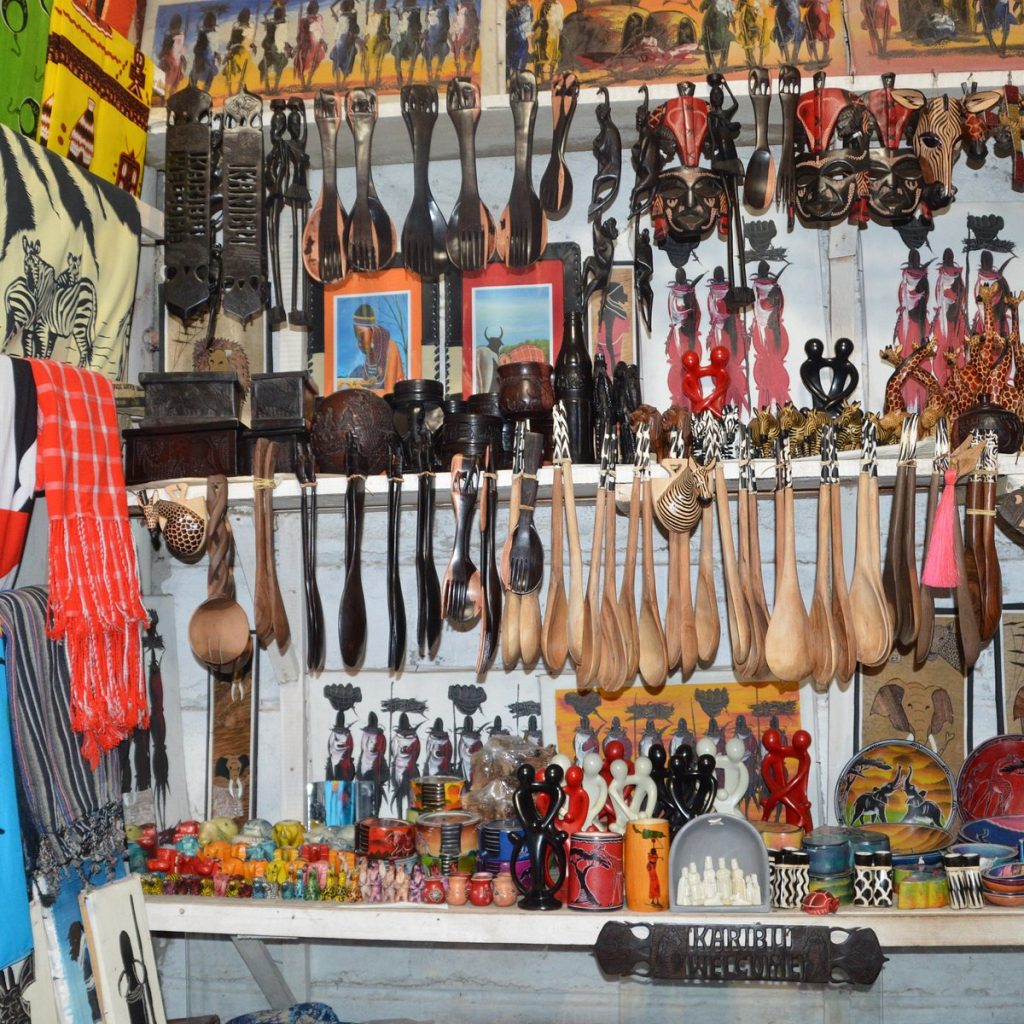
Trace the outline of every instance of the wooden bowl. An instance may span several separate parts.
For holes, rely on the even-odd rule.
[[[358,388],[349,388],[329,395],[318,403],[311,433],[311,441],[318,473],[345,473],[356,472],[371,476],[384,472],[388,465],[389,445],[395,438],[392,410],[386,401],[370,390]],[[350,438],[358,464],[349,468]]]

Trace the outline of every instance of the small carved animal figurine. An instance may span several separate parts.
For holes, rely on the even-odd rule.
[[[896,776],[884,784],[858,796],[855,802],[853,814],[850,823],[852,827],[858,824],[881,823],[886,822],[886,812],[889,799],[900,785],[902,774],[902,768],[898,768]]]
[[[942,828],[942,817],[940,809],[934,801],[927,800],[927,791],[917,789],[912,783],[912,768],[905,777],[903,789],[907,797],[907,808],[901,821],[906,822],[923,822]]]

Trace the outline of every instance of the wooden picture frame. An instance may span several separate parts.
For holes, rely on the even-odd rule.
[[[634,264],[628,261],[616,261],[612,267],[604,313],[601,317],[601,293],[593,294],[588,304],[586,324],[589,351],[593,359],[600,350],[604,353],[609,373],[613,372],[616,363],[622,361],[628,364],[639,364],[639,353],[637,323],[638,312],[635,299]],[[611,329],[611,340],[606,336]]]
[[[425,376],[438,378],[439,302],[440,283],[423,280],[407,268],[399,255],[387,268],[373,273],[354,273],[338,284],[323,288],[323,381],[318,383],[323,395],[348,387],[367,387],[380,395],[391,392],[395,380],[419,378]],[[362,341],[357,337],[356,314],[361,320],[359,327],[379,328],[382,333]],[[364,344],[378,344],[382,350],[368,362]],[[367,324],[363,307],[367,307],[374,322]]]
[[[451,272],[446,279],[446,331],[449,392],[457,390],[459,380],[464,398],[479,390],[497,390],[495,377],[492,370],[489,381],[482,379],[480,362],[495,365],[500,361],[516,361],[515,350],[522,349],[521,359],[538,358],[538,349],[546,362],[554,364],[560,345],[565,310],[577,304],[580,287],[580,248],[574,243],[549,243],[542,258],[530,267],[512,271],[499,261],[493,261],[483,270],[470,273]],[[490,360],[480,360],[477,352],[496,345],[496,356]],[[514,306],[515,316],[512,327],[500,321],[512,316]],[[514,332],[506,342],[504,335],[509,328]]]

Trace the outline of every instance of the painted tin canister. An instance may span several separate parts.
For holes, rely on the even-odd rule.
[[[613,832],[579,832],[571,834],[568,865],[567,906],[577,910],[615,910],[622,907],[624,898],[623,861],[623,837]]]
[[[647,818],[630,821],[626,827],[624,849],[625,898],[629,909],[638,912],[650,912],[669,909],[669,887],[668,877],[670,836],[668,821],[661,819]]]
[[[809,855],[809,869],[812,876],[832,876],[849,871],[852,866],[852,855],[849,839],[841,835],[828,833],[823,829],[817,829],[804,836],[802,847]]]

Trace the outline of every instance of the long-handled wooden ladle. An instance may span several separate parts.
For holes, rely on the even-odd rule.
[[[768,622],[767,612],[756,603],[753,587],[750,552],[751,546],[751,505],[750,482],[752,476],[750,440],[745,428],[741,424],[739,442],[738,517],[739,549],[738,573],[744,602],[747,610],[750,634],[750,642],[746,660],[737,670],[743,677],[756,678],[762,674],[764,666],[764,643]],[[757,518],[756,504],[753,508],[753,517]]]
[[[836,651],[835,675],[841,687],[847,685],[855,672],[857,660],[857,642],[846,576],[839,472],[835,432],[829,433],[828,442],[830,528],[832,584],[832,614]]]
[[[606,693],[615,693],[622,689],[626,680],[627,657],[618,612],[616,568],[616,520],[614,463],[611,463],[606,489],[597,499],[604,501],[606,509],[604,526],[605,540],[604,588],[601,602],[600,623],[601,656],[597,677],[599,688]]]
[[[770,619],[763,577],[758,510],[758,496],[757,479],[752,463],[747,473],[749,536],[749,551],[748,560],[750,595],[749,605],[752,609],[752,630],[755,622],[760,632],[760,664],[752,674],[759,678],[765,678],[771,675],[764,654],[764,640]],[[747,458],[750,454],[749,434],[747,440]]]
[[[874,424],[866,419],[863,430],[863,457],[858,481],[856,551],[854,568],[849,593],[856,643],[857,661],[865,665],[878,665],[889,656],[891,629],[881,580],[877,521],[871,510],[875,497],[872,486],[875,464],[876,434]]]
[[[713,471],[709,467],[699,466],[695,475],[700,502],[702,506],[700,548],[695,596],[695,626],[697,637],[697,661],[702,668],[713,664],[719,648],[721,629],[714,578],[713,519]]]
[[[564,666],[568,655],[568,604],[565,590],[563,566],[563,466],[568,457],[568,440],[564,418],[559,418],[557,409],[553,415],[554,457],[551,496],[551,554],[548,568],[549,582],[541,636],[541,649],[545,664],[551,674],[558,674]]]
[[[809,622],[800,589],[796,559],[794,505],[788,435],[783,435],[777,446],[777,460],[779,468],[779,486],[783,491],[782,505],[784,521],[776,526],[785,530],[782,557],[781,576],[777,589],[777,595],[765,639],[765,655],[768,667],[779,680],[799,682],[811,673],[813,662],[809,639]]]
[[[667,678],[668,668],[664,634],[659,616],[654,571],[653,544],[654,515],[653,500],[650,478],[650,423],[641,423],[637,439],[642,478],[642,526],[643,542],[642,597],[639,624],[639,668],[641,676],[647,686],[655,689],[663,685]]]
[[[625,675],[627,683],[635,677],[639,669],[639,631],[635,591],[637,558],[638,554],[641,498],[642,492],[638,467],[634,465],[634,473],[631,485],[627,542],[623,568],[623,573],[618,602],[619,621],[625,647],[626,660]]]
[[[603,446],[599,482],[598,499],[596,503],[588,580],[583,602],[581,656],[577,662],[576,673],[577,688],[587,690],[594,682],[600,657],[599,627],[601,570],[606,504],[601,499],[607,479],[607,448]]]
[[[816,692],[826,692],[835,674],[838,657],[838,646],[832,613],[831,576],[831,506],[829,456],[828,441],[823,437],[821,445],[821,468],[817,512],[817,559],[814,592],[812,599],[809,621],[812,655],[812,682]],[[829,432],[834,428],[828,427],[825,431]]]

